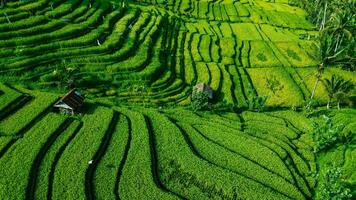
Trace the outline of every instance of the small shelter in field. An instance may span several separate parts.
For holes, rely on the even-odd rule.
[[[207,92],[209,97],[209,99],[213,99],[213,92],[212,88],[207,84],[205,83],[201,83],[196,85],[195,85],[193,89],[193,94],[197,92]]]
[[[64,113],[73,114],[82,106],[85,98],[84,97],[77,89],[73,89],[70,91],[64,96],[54,104],[54,107],[58,109],[62,112]]]

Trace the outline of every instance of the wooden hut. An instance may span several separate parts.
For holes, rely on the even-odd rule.
[[[212,88],[207,84],[205,83],[201,83],[196,85],[195,85],[193,89],[193,96],[194,94],[194,93],[199,92],[207,92],[209,97],[209,99],[213,99],[213,92]]]
[[[84,97],[77,89],[73,89],[70,91],[64,96],[54,104],[54,107],[60,111],[64,113],[73,114],[82,106],[85,98]]]

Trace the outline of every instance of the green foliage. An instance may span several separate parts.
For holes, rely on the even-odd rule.
[[[0,4],[0,8],[4,8],[6,5],[7,0],[1,0]]]
[[[57,132],[66,117],[52,113],[50,108],[60,95],[40,94],[26,90],[33,98],[29,103],[18,105],[6,118],[0,119],[0,198],[9,199],[252,199],[311,199],[316,181],[309,176],[316,171],[315,159],[308,138],[310,121],[303,116],[295,117],[294,113],[280,112],[257,113],[243,111],[248,108],[260,112],[267,106],[288,106],[300,103],[308,93],[308,88],[301,91],[298,82],[302,77],[293,67],[310,67],[316,65],[315,56],[309,55],[315,50],[305,46],[306,42],[315,43],[313,38],[306,39],[301,36],[318,35],[306,19],[304,11],[288,5],[289,0],[263,1],[249,0],[233,1],[147,0],[115,3],[108,0],[11,0],[0,12],[0,80],[4,82],[23,83],[29,88],[60,89],[74,84],[83,90],[91,92],[91,97],[102,104],[89,104],[83,118],[77,118],[61,133]],[[346,10],[346,6],[332,0],[333,13],[328,8],[326,14],[331,19],[324,22],[318,14],[314,17],[325,25],[334,24],[324,32],[334,37],[321,37],[320,53],[325,67],[341,64],[352,70],[354,59],[353,23],[353,4],[342,2],[349,7],[349,13],[334,9],[339,6]],[[168,112],[169,106],[189,105],[190,86],[200,82],[207,82],[216,92],[216,99],[225,110],[214,110],[214,114],[175,109]],[[0,85],[0,115],[13,103],[17,103],[22,93]],[[209,110],[209,98],[206,92],[193,94],[191,101],[192,110]],[[320,133],[336,127],[320,124],[314,132],[320,143],[318,148],[325,148],[335,140]],[[345,130],[343,142],[351,146],[354,126],[351,121]],[[134,104],[166,104],[157,111],[141,107]],[[314,1],[316,11],[322,13],[326,1]],[[354,169],[352,159],[345,159],[345,168]],[[112,104],[129,104],[129,108],[117,108]],[[353,152],[347,151],[344,157],[352,157]],[[333,98],[342,99],[341,93],[336,93]],[[226,113],[228,109],[239,112]],[[269,92],[274,93],[276,97],[270,97]]]
[[[353,26],[355,14],[354,13],[356,6],[354,1],[341,1],[337,0],[323,1],[316,1],[294,0],[293,2],[307,10],[309,16],[308,16],[321,31],[320,42],[320,60],[324,65],[339,64],[348,69],[354,70],[355,62],[354,52],[355,46],[355,40],[353,36],[354,32]]]
[[[314,148],[314,152],[319,152],[327,150],[333,147],[338,140],[338,135],[340,131],[339,127],[334,125],[330,118],[324,115],[322,116],[324,120],[320,123],[313,122],[313,129],[312,136],[315,144]]]
[[[264,110],[265,104],[267,100],[267,97],[265,96],[258,96],[255,92],[252,86],[250,84],[248,87],[248,102],[249,110],[254,111],[260,112]]]
[[[62,60],[63,64],[62,65],[63,67],[58,68],[52,71],[54,72],[51,73],[41,77],[41,79],[45,82],[53,82],[60,88],[73,88],[75,84],[75,74],[79,71],[78,67],[74,66],[69,66],[67,65],[65,60]]]
[[[340,102],[344,102],[347,101],[347,97],[350,92],[354,87],[354,84],[350,81],[352,80],[346,80],[340,76],[333,74],[330,79],[324,79],[324,81],[323,83],[325,87],[328,94],[329,99],[328,106],[329,108],[329,104],[332,99],[336,99],[338,103],[338,108],[340,103]]]
[[[347,58],[345,54],[345,49],[339,46],[337,46],[338,41],[335,40],[333,35],[330,35],[325,32],[321,32],[320,39],[319,54],[320,58],[319,56],[320,61],[324,68],[333,65],[337,65],[342,63],[347,62]]]
[[[317,35],[306,20],[304,11],[291,6],[279,5],[288,1],[268,2],[258,1],[250,4],[246,1],[237,2],[225,1],[212,5],[208,2],[191,3],[186,1],[178,2],[162,0],[155,2],[143,0],[149,6],[136,6],[137,2],[132,2],[123,8],[123,1],[117,3],[108,1],[88,0],[52,1],[41,0],[36,2],[26,1],[10,1],[2,11],[0,18],[0,68],[2,79],[27,84],[32,87],[50,90],[73,85],[89,91],[97,90],[90,97],[109,97],[113,103],[142,103],[138,94],[130,91],[126,85],[133,85],[138,80],[146,81],[149,94],[144,96],[146,104],[172,104],[189,105],[189,95],[187,86],[205,80],[216,89],[217,99],[238,107],[246,107],[247,87],[245,80],[239,81],[240,73],[230,68],[242,68],[255,67],[257,72],[261,74],[260,70],[294,66],[307,67],[314,66],[315,61],[306,44],[316,42],[299,37],[303,35]],[[296,105],[298,100],[307,94],[299,94],[297,86],[290,90],[286,85],[280,99],[269,98],[267,106],[283,106]],[[350,18],[342,14],[334,16],[336,21],[340,21],[342,25],[333,27],[329,32],[337,32],[341,37],[350,38],[350,23],[345,23]],[[268,95],[258,89],[260,80],[255,76],[250,80],[260,95]],[[215,66],[219,67],[221,78],[213,77],[218,71]],[[285,95],[287,90],[296,95]],[[210,65],[214,65],[214,69],[210,71]],[[180,20],[192,18],[199,20]],[[294,80],[299,76],[292,74]],[[352,47],[344,51],[351,52]],[[73,72],[67,68],[74,68]],[[281,80],[283,86],[285,79]]]
[[[204,110],[208,108],[209,104],[209,93],[206,91],[193,91],[192,95],[191,104],[191,108],[194,112]]]
[[[345,185],[342,181],[343,176],[342,169],[338,167],[334,166],[331,167],[331,168],[327,170],[323,176],[320,188],[319,194],[317,194],[317,199],[322,200],[346,200],[350,199],[351,200],[352,198],[351,190],[345,186]]]

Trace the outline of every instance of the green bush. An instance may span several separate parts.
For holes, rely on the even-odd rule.
[[[284,87],[281,83],[275,76],[271,76],[271,77],[266,78],[267,88],[271,90],[274,95],[276,95],[277,92],[282,90]]]
[[[315,152],[325,151],[326,150],[333,147],[337,141],[338,139],[338,134],[340,130],[339,126],[334,126],[334,125],[330,118],[324,115],[323,116],[323,122],[319,123],[314,122],[313,125],[313,130],[312,134],[314,142],[315,142],[314,151]]]
[[[259,96],[255,94],[254,90],[250,84],[248,87],[248,104],[249,110],[254,111],[260,112],[264,110],[265,104],[267,100],[267,97],[265,96]]]
[[[334,166],[331,167],[331,168],[327,170],[323,176],[319,192],[316,199],[319,200],[351,200],[352,198],[351,190],[350,189],[346,187],[344,183],[342,183],[342,178],[343,176],[341,168]]]
[[[199,92],[197,91],[193,91],[192,96],[191,103],[191,107],[194,112],[204,110],[208,108],[209,104],[209,93],[206,91]]]

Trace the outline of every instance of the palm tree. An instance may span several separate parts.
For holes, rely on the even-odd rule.
[[[335,51],[341,45],[342,45],[346,38],[348,40],[352,39],[353,34],[352,33],[355,27],[353,26],[355,26],[352,21],[353,15],[351,14],[346,10],[342,10],[342,11],[335,12],[330,18],[330,25],[325,30],[336,37],[338,42],[335,47]]]
[[[308,17],[318,28],[319,26],[319,30],[322,30],[322,25],[323,21],[326,22],[328,7],[329,7],[328,4],[329,0],[312,0],[314,1],[306,0],[291,0],[289,1],[292,5],[296,5],[302,8],[307,11],[309,15]]]
[[[348,68],[350,70],[354,70],[356,61],[355,54],[356,42],[353,36],[356,32],[356,27],[354,21],[356,17],[355,11],[352,9],[356,7],[355,1],[349,1],[340,5],[336,5],[338,9],[337,8],[330,17],[328,26],[325,30],[328,34],[333,36],[336,40],[334,48],[334,52],[341,48],[346,48],[346,51],[344,52],[346,60],[342,64],[344,68]]]
[[[345,56],[346,54],[345,58],[346,58],[343,64],[342,64],[344,69],[351,71],[355,71],[356,69],[356,54],[355,56],[356,48],[356,39],[354,36],[351,40],[347,41],[348,43],[348,48],[346,49]]]
[[[331,100],[335,98],[337,101],[338,108],[340,108],[340,102],[346,99],[348,94],[353,88],[354,86],[351,80],[346,80],[341,77],[334,74],[333,74],[331,78],[329,79],[324,79],[324,81],[323,83],[325,87],[328,94],[329,100],[328,98],[327,109],[331,108],[330,107]]]
[[[329,35],[325,32],[321,32],[319,49],[320,63],[318,66],[318,71],[316,76],[316,80],[314,85],[310,99],[311,100],[313,100],[318,84],[320,81],[322,77],[325,68],[332,65],[338,65],[346,63],[349,59],[344,55],[345,50],[347,50],[347,47],[341,47],[339,46],[335,52],[335,47],[338,42],[339,41],[334,40],[333,36]]]
[[[329,12],[328,14],[328,12],[329,0],[318,0],[317,2],[317,6],[314,7],[319,10],[318,16],[317,19],[318,20],[317,22],[319,26],[319,31],[320,31],[324,30],[327,22]]]
[[[355,6],[356,4],[354,0],[339,1],[337,0],[316,0],[312,1],[304,0],[296,0],[297,4],[302,4],[309,14],[309,18],[314,22],[321,32],[320,37],[319,53],[320,59],[319,57],[320,62],[317,68],[316,79],[310,98],[310,102],[306,108],[309,108],[315,94],[315,92],[322,77],[325,68],[332,65],[350,69],[350,70],[354,70],[356,65],[355,48],[356,50],[356,39],[352,36],[355,32],[355,27],[354,23],[355,15]]]

